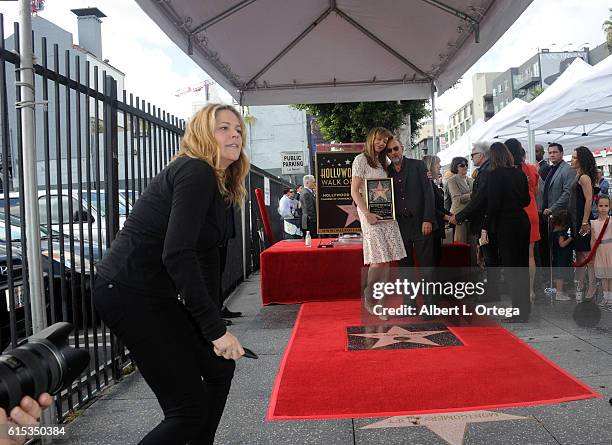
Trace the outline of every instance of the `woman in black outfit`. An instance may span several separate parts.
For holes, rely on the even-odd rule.
[[[440,265],[442,249],[442,241],[445,237],[445,223],[450,220],[451,212],[445,209],[444,200],[444,190],[435,182],[440,175],[440,168],[441,162],[440,158],[434,155],[425,155],[422,159],[426,166],[434,195],[434,199],[437,227],[432,233],[434,245],[433,250],[434,262],[434,266],[439,267]]]
[[[235,367],[235,361],[245,353],[237,338],[228,332],[220,316],[218,303],[220,268],[219,247],[225,237],[228,204],[241,203],[245,194],[244,180],[250,166],[243,149],[244,124],[239,114],[230,106],[209,104],[198,112],[187,125],[178,154],[152,181],[137,202],[106,256],[97,266],[97,277],[94,290],[94,303],[101,318],[128,348],[141,373],[154,392],[164,412],[164,420],[142,440],[141,444],[212,444],[225,404]]]
[[[597,184],[597,171],[596,162],[592,153],[587,147],[581,146],[572,151],[571,167],[576,170],[576,179],[571,188],[568,209],[572,224],[571,231],[574,240],[573,245],[576,255],[576,262],[581,263],[586,259],[591,249],[590,240],[590,216],[595,184]],[[592,298],[596,290],[594,272],[591,262],[583,267],[576,268],[576,279],[578,283],[577,290],[582,291],[585,298]],[[586,274],[588,282],[584,282]]]
[[[497,142],[491,146],[489,158],[492,171],[488,178],[487,189],[487,214],[481,239],[485,244],[488,240],[488,234],[493,233],[497,235],[500,260],[500,267],[504,267],[507,286],[511,294],[513,307],[519,309],[520,314],[505,319],[506,322],[528,322],[530,311],[529,272],[528,274],[529,260],[530,222],[524,208],[529,204],[530,200],[527,178],[523,171],[515,167],[513,158],[507,147],[502,143]]]

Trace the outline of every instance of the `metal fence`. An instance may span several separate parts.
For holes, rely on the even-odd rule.
[[[125,349],[98,318],[91,302],[91,284],[96,262],[102,257],[130,212],[134,204],[151,180],[171,159],[178,149],[185,124],[182,120],[124,91],[118,93],[116,79],[69,49],[61,53],[57,45],[49,46],[45,38],[34,38],[34,50],[39,63],[35,65],[36,137],[41,248],[44,278],[45,299],[48,325],[63,320],[75,325],[70,340],[72,345],[88,349],[91,358],[89,367],[71,387],[55,399],[60,422],[65,414],[84,405],[113,380],[121,379],[122,369],[131,363]],[[28,284],[23,185],[22,144],[19,84],[19,26],[14,24],[13,49],[5,48],[4,22],[0,14],[0,152],[1,156],[0,227],[0,287],[6,298],[0,298],[5,307],[0,307],[0,343],[3,351],[13,348],[32,333]],[[263,187],[264,177],[270,178],[270,215],[277,240],[282,238],[282,225],[277,213],[278,202],[287,183],[253,166],[248,181],[249,195],[243,209],[236,208],[234,213],[235,237],[229,241],[226,268],[222,278],[222,291],[226,296],[247,276],[258,269],[261,245],[257,229],[260,218],[253,192],[255,187]]]

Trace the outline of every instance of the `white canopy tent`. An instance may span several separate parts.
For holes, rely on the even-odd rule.
[[[586,145],[592,147],[603,144],[609,144],[612,140],[612,56],[607,58],[593,67],[577,58],[555,83],[529,104],[524,115],[508,120],[493,134],[487,135],[500,140],[514,137],[524,142],[528,142],[530,130],[532,134],[532,144],[539,143],[543,144],[555,142],[570,146]]]
[[[473,0],[468,4],[462,0],[234,0],[221,2],[212,0],[136,0],[141,7],[180,48],[242,105],[258,105],[423,99],[429,98],[435,85],[440,94],[453,85],[501,36],[529,5],[532,0]]]

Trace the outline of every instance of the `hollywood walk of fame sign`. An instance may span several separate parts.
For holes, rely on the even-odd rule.
[[[367,205],[370,212],[379,216],[384,220],[395,220],[395,214],[394,199],[393,178],[384,178],[382,179],[366,179],[365,183],[366,191],[365,195]]]
[[[356,207],[351,196],[352,162],[359,153],[355,152],[348,152],[336,151],[334,152],[317,152],[315,161],[316,169],[317,193],[317,216],[318,232],[334,234],[347,233],[357,233],[361,231]]]
[[[463,346],[462,342],[443,324],[439,323],[429,323],[427,324],[385,325],[363,326],[353,326],[347,327],[348,347],[349,351],[356,350],[415,349],[435,347],[456,346]]]
[[[429,414],[413,416],[401,416],[393,417],[375,422],[360,429],[403,428],[421,426],[425,427],[441,438],[450,445],[462,445],[468,424],[473,423],[480,423],[506,421],[523,420],[530,419],[527,417],[512,415],[499,412],[478,410],[478,411],[461,412],[434,414]]]

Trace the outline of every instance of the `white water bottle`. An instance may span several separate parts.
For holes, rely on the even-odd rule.
[[[312,243],[310,232],[311,231],[307,231],[306,233],[305,240],[305,246],[307,247],[311,247]]]

